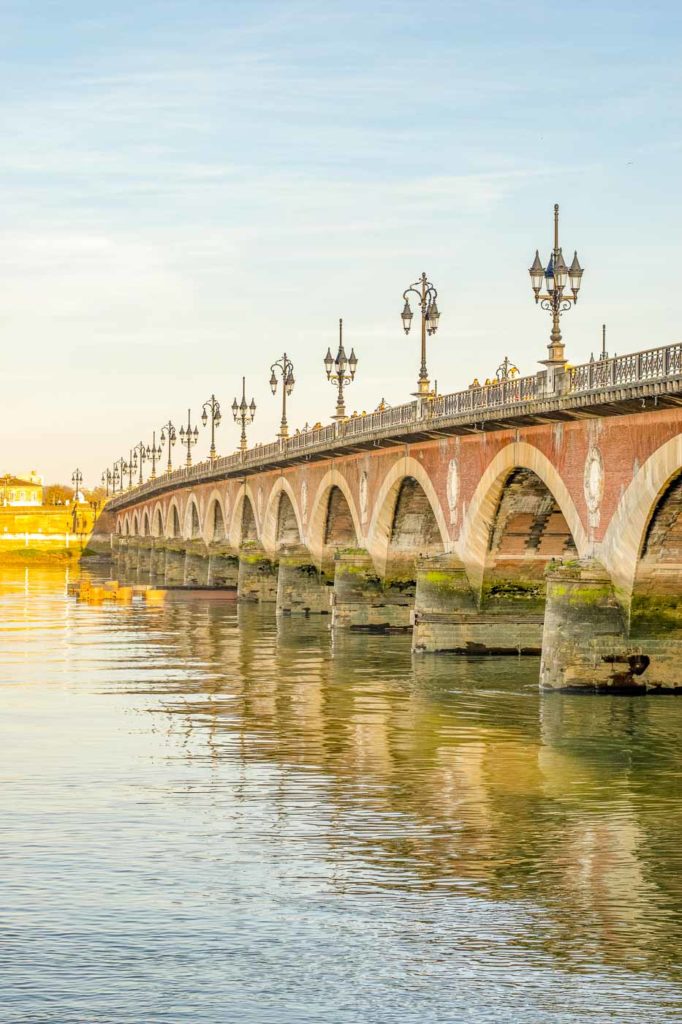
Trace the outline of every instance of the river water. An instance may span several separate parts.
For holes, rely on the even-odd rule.
[[[534,660],[410,656],[409,637],[331,636],[325,620],[276,619],[272,612],[222,601],[183,599],[157,607],[80,604],[66,594],[66,571],[36,567],[0,570],[1,789],[0,1020],[30,1024],[226,1024],[498,1022],[669,1022],[682,1020],[682,699],[539,696]]]

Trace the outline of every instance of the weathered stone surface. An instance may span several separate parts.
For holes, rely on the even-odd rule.
[[[601,564],[592,558],[568,563],[551,565],[547,575],[547,596],[540,675],[540,688],[572,691],[637,693],[647,691],[643,675],[648,668],[649,658],[631,649],[627,642],[625,617],[609,575]]]
[[[154,543],[151,553],[150,568],[150,576],[162,581],[165,576],[166,562],[166,550],[162,543],[157,538]]]
[[[272,559],[257,545],[251,544],[241,549],[239,555],[238,584],[238,596],[239,600],[263,603],[276,602],[277,598],[277,562]]]
[[[209,545],[209,564],[208,581],[210,586],[232,588],[238,587],[239,567],[239,554],[227,545]]]
[[[510,608],[495,606],[489,611],[481,609],[476,602],[464,565],[456,555],[443,555],[421,560],[417,562],[417,587],[414,616],[413,651],[418,652],[449,652],[470,655],[509,654],[539,654],[542,630],[542,611],[513,602]]]
[[[330,578],[313,564],[310,554],[301,546],[280,550],[278,568],[277,605],[277,614],[330,614],[333,585],[333,576]]]
[[[165,572],[165,583],[168,585],[183,585],[185,581],[185,567],[186,553],[184,547],[181,542],[172,542],[168,541],[166,547]]]
[[[333,599],[332,628],[376,632],[407,631],[411,630],[411,614],[414,598],[414,583],[410,579],[404,588],[400,580],[385,581],[378,575],[371,559],[366,551],[356,549],[339,552],[336,562]]]
[[[209,555],[207,547],[202,540],[186,541],[185,573],[184,584],[190,586],[207,586],[209,573]]]

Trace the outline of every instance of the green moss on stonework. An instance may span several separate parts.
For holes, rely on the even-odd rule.
[[[385,578],[382,584],[383,590],[396,590],[401,593],[415,590],[416,583],[414,579],[404,578]]]
[[[319,573],[317,567],[313,564],[308,562],[304,563],[297,563],[282,559],[280,562],[280,566],[292,570],[299,576],[310,579],[319,577]]]
[[[647,595],[635,595],[632,600],[630,622],[630,635],[643,634],[654,635],[658,633],[668,633],[682,630],[682,596],[666,595],[659,596]]]
[[[337,567],[336,570],[337,575],[344,575],[369,576],[367,563],[360,565],[356,565],[349,563],[343,563]]]
[[[588,586],[574,586],[567,588],[567,595],[569,604],[573,606],[602,606],[612,603],[614,598],[613,589],[610,584],[598,585],[592,584]]]
[[[243,550],[240,553],[239,560],[248,565],[257,565],[267,563],[268,565],[273,564],[269,558],[261,551],[257,552],[251,552]]]
[[[336,560],[348,557],[358,557],[366,559],[368,558],[368,553],[366,549],[362,548],[355,548],[350,547],[346,548],[337,549],[334,556]]]

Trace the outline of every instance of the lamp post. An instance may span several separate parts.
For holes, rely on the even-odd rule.
[[[132,488],[133,471],[137,469],[137,462],[135,449],[131,448],[129,451],[129,457],[124,471],[128,473],[128,489]]]
[[[106,489],[106,496],[108,497],[110,493],[110,486],[112,482],[112,473],[110,469],[106,469],[102,474],[101,480],[102,484]]]
[[[161,445],[156,446],[156,434],[154,430],[152,445],[146,447],[146,458],[152,462],[150,480],[156,480],[156,463],[160,460],[162,453]]]
[[[344,399],[344,388],[354,380],[358,360],[352,348],[349,358],[346,354],[343,344],[343,320],[339,318],[339,346],[335,360],[329,348],[324,360],[324,364],[327,378],[332,384],[338,387],[336,413],[332,418],[339,422],[346,419],[346,413]]]
[[[215,462],[217,455],[215,443],[215,429],[221,424],[221,417],[220,404],[213,393],[208,400],[203,404],[202,421],[204,428],[207,424],[209,413],[211,420],[211,444],[209,454],[209,458],[211,462]]]
[[[77,467],[74,471],[72,475],[72,482],[74,486],[75,493],[74,498],[75,503],[78,504],[79,494],[81,485],[83,481],[83,475],[81,471]]]
[[[143,464],[147,456],[147,449],[143,441],[140,441],[133,450],[134,452],[136,463],[139,463],[139,472],[138,485],[142,485],[143,481]]]
[[[518,376],[519,372],[518,367],[509,360],[508,356],[505,356],[504,360],[498,367],[496,371],[496,380],[499,382],[505,381]]]
[[[172,454],[171,450],[176,442],[176,431],[174,426],[170,420],[162,427],[160,440],[162,445],[167,443],[168,450],[167,467],[167,473],[172,473]]]
[[[552,314],[552,328],[548,350],[548,358],[542,361],[549,369],[563,367],[566,362],[560,327],[560,316],[577,302],[583,272],[575,252],[570,268],[565,263],[559,241],[559,204],[554,204],[554,244],[548,265],[544,269],[537,249],[534,261],[529,271],[536,303],[540,303],[541,307]],[[564,293],[567,285],[571,288],[571,295]],[[547,291],[542,293],[543,281]]]
[[[246,426],[251,424],[255,416],[256,406],[254,399],[247,405],[245,387],[245,376],[242,379],[242,395],[241,402],[238,403],[236,397],[233,401],[232,406],[233,417],[235,421],[241,423],[241,434],[239,447],[242,452],[246,451],[247,445]]]
[[[186,465],[187,469],[192,466],[191,450],[192,446],[196,444],[198,439],[198,427],[191,428],[191,410],[188,408],[188,419],[186,428],[180,426],[179,433],[180,443],[187,448]]]
[[[287,397],[291,395],[295,382],[293,374],[294,368],[293,364],[285,352],[281,359],[274,363],[271,367],[270,385],[273,396],[276,394],[278,381],[277,380],[277,373],[282,377],[282,415],[280,429],[278,436],[282,439],[286,439],[289,435],[286,413],[286,407]]]
[[[426,362],[426,336],[435,334],[438,328],[440,314],[437,305],[437,291],[434,285],[428,281],[426,276],[423,272],[420,279],[409,286],[403,294],[405,304],[401,316],[405,335],[409,334],[413,315],[409,302],[408,296],[411,292],[417,295],[418,300],[421,311],[421,363],[416,393],[416,397],[423,397],[429,394],[430,386]]]
[[[112,474],[112,494],[116,495],[116,487],[119,483],[119,490],[123,490],[122,477],[122,473],[120,467],[120,459],[113,463]]]

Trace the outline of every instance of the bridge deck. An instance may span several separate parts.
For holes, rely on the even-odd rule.
[[[159,475],[156,479],[130,489],[109,499],[108,510],[122,509],[150,496],[205,482],[249,475],[272,468],[352,453],[368,448],[389,446],[445,436],[497,430],[524,425],[637,412],[655,406],[682,405],[682,344],[676,344],[568,368],[555,376],[555,391],[548,393],[546,371],[454,393],[421,399],[330,425],[227,456]]]

